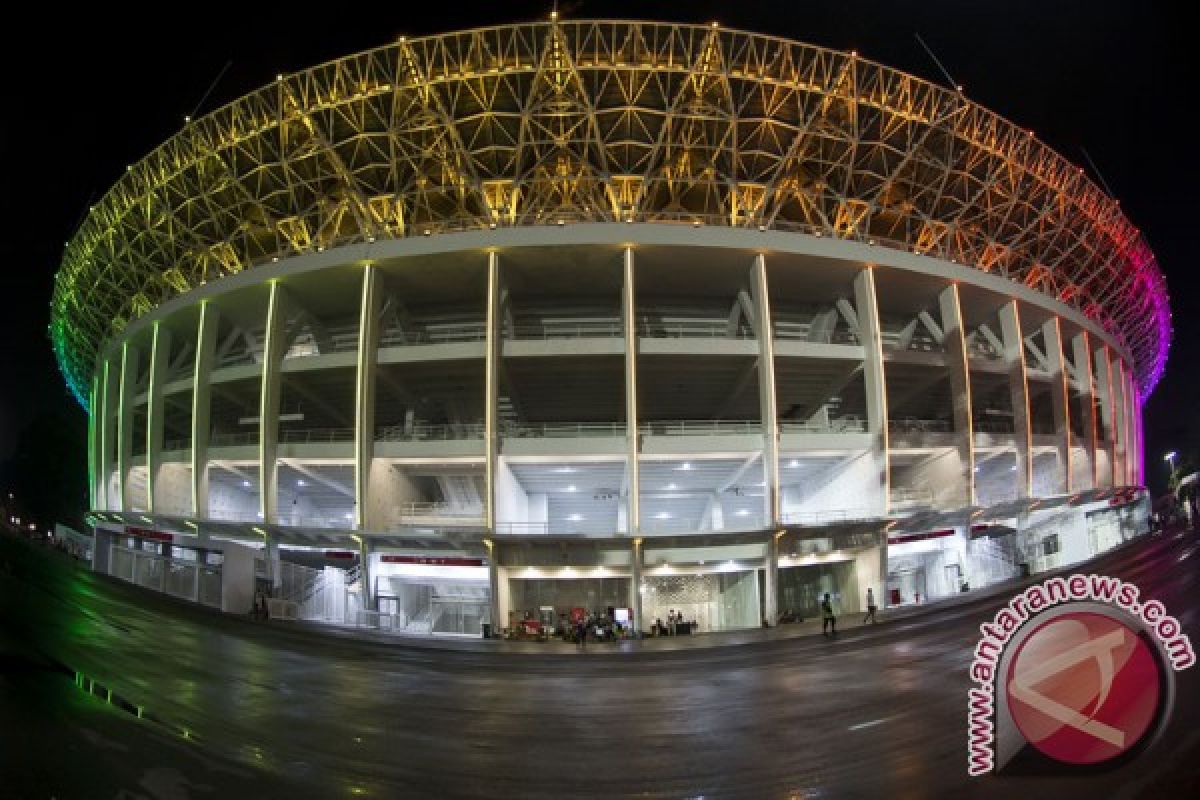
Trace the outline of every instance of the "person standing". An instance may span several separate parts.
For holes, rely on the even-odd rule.
[[[862,624],[866,624],[869,620],[872,623],[877,622],[876,615],[877,607],[873,593],[873,589],[869,587],[866,596],[867,612]]]
[[[836,619],[831,601],[831,597],[829,593],[825,593],[821,605],[823,616],[823,622],[822,631],[823,635],[831,635],[836,638]]]

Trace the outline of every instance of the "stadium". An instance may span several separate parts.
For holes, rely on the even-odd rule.
[[[868,587],[887,605],[916,603],[1085,559],[1145,530],[1141,409],[1163,370],[1171,333],[1167,288],[1148,245],[1111,196],[1035,136],[953,91],[847,53],[717,26],[558,19],[406,39],[292,74],[186,125],[117,180],[67,244],[52,300],[51,338],[67,384],[88,410],[94,569],[230,612],[246,612],[257,590],[272,594],[287,614],[414,633],[474,634],[557,625],[575,609],[608,610],[640,631],[677,610],[701,632],[746,628],[812,614],[825,591],[846,611],[860,610]]]

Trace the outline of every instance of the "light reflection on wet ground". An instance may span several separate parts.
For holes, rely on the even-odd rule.
[[[98,774],[137,797],[241,796],[236,789],[251,780],[264,796],[567,796],[590,795],[797,797],[1112,796],[1164,796],[1184,790],[1200,762],[1198,669],[1182,674],[1172,726],[1153,754],[1112,772],[1068,779],[1020,776],[968,780],[965,770],[966,669],[980,622],[991,616],[1000,599],[965,600],[870,629],[848,630],[837,639],[753,637],[734,647],[620,653],[593,648],[585,655],[532,650],[505,652],[490,642],[460,644],[449,650],[291,630],[223,617],[75,569],[52,554],[26,554],[14,574],[0,575],[9,651],[31,643],[55,660],[84,672],[149,710],[146,721],[101,708],[66,679],[41,669],[10,669],[3,672],[5,706],[30,733],[29,763],[0,761],[6,773],[38,782],[36,740],[75,726],[74,768]],[[1190,534],[1144,540],[1088,567],[1134,581],[1182,619],[1193,640],[1198,591],[1196,546]]]

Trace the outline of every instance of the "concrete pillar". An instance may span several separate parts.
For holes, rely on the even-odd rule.
[[[966,505],[975,505],[973,416],[969,364],[959,291],[957,283],[952,283],[939,294],[939,308],[943,331],[947,368],[951,387],[955,441],[961,466],[961,485],[964,489],[961,504]]]
[[[877,597],[877,605],[879,610],[887,609],[889,602],[889,596],[887,583],[888,575],[888,530],[886,527],[880,534],[879,556],[880,560],[879,571],[879,582],[880,590]]]
[[[493,636],[498,636],[502,634],[505,624],[502,618],[499,599],[500,591],[499,557],[500,559],[499,545],[491,539],[483,539],[486,546],[489,572],[489,595],[490,613]]]
[[[171,332],[167,329],[163,328],[160,321],[155,321],[152,331],[152,341],[148,373],[146,448],[147,480],[147,507],[150,512],[155,512],[155,500],[163,443],[165,410],[163,389],[166,377],[171,346]]]
[[[1062,476],[1058,491],[1062,493],[1068,493],[1074,490],[1072,483],[1071,455],[1072,451],[1068,377],[1064,362],[1063,343],[1059,318],[1055,316],[1043,323],[1043,334],[1047,364],[1051,380],[1050,384],[1057,456]]]
[[[286,336],[287,302],[285,291],[277,279],[269,282],[269,295],[261,376],[259,448],[260,463],[259,468],[259,513],[264,524],[272,524],[276,521],[277,499],[277,482],[278,420],[281,398],[281,376],[280,369],[283,355],[287,348]]]
[[[768,537],[766,549],[764,580],[764,617],[768,625],[773,627],[777,624],[778,616],[778,581],[779,541],[786,531],[772,531]]]
[[[635,635],[645,630],[645,626],[642,619],[642,576],[644,563],[643,542],[642,537],[634,537],[631,541],[631,563],[630,604],[631,612],[633,616],[633,631]]]
[[[360,580],[362,587],[362,602],[364,610],[376,611],[376,600],[370,562],[370,556],[372,549],[370,539],[355,534],[354,538],[358,544],[360,569]]]
[[[889,442],[886,382],[883,360],[883,352],[873,268],[867,266],[854,279],[855,304],[860,336],[864,349],[864,379],[866,399],[867,429],[873,440],[872,456],[879,479],[878,483],[881,500],[878,509],[881,514],[887,514],[890,509],[890,483]]]
[[[1110,484],[1115,486],[1118,482],[1116,468],[1117,457],[1116,448],[1115,418],[1111,364],[1107,346],[1103,346],[1095,351],[1094,356],[1097,386],[1099,397],[1100,415],[1108,445],[1109,465],[1110,469],[1106,477]]]
[[[632,248],[626,247],[623,252],[622,320],[625,349],[625,392],[628,488],[626,511],[628,534],[636,537],[640,532],[640,448],[637,383],[637,342],[634,255]]]
[[[201,519],[207,518],[209,505],[208,450],[211,431],[211,373],[214,365],[219,319],[217,308],[206,299],[200,304],[193,372],[193,386],[191,427],[192,513],[194,517]]]
[[[1080,377],[1082,419],[1085,438],[1085,447],[1090,459],[1091,489],[1099,486],[1097,446],[1096,395],[1094,385],[1091,353],[1088,334],[1083,330],[1072,339],[1073,359]]]
[[[138,366],[138,348],[124,341],[121,348],[117,424],[117,448],[118,510],[125,511],[132,510],[132,504],[128,495],[128,480],[131,461],[134,434],[133,425],[133,402],[136,386]]]
[[[1127,458],[1128,444],[1127,439],[1124,376],[1119,356],[1115,359],[1109,353],[1110,379],[1112,385],[1113,397],[1112,401],[1113,409],[1114,446],[1115,452],[1114,486],[1123,486],[1127,484]]]
[[[119,505],[114,502],[110,489],[113,473],[116,463],[116,444],[117,434],[116,425],[119,391],[119,363],[110,357],[103,360],[103,383],[101,429],[100,439],[101,443],[99,485],[101,492],[101,509],[112,511],[120,510]]]
[[[764,510],[765,525],[773,530],[780,522],[779,434],[773,348],[773,328],[769,298],[769,288],[764,256],[760,253],[754,257],[751,281],[751,291],[754,308],[754,328],[759,347],[758,377],[759,381],[760,415],[763,436]]]
[[[1017,301],[1013,299],[999,310],[1005,362],[1007,366],[1015,437],[1018,497],[1025,498],[1032,496],[1032,436],[1029,406],[1024,342]]]
[[[98,477],[101,472],[97,463],[100,447],[97,440],[100,429],[97,421],[102,414],[100,407],[100,382],[101,370],[94,368],[91,383],[88,410],[88,465],[89,487],[89,510],[98,509]]]
[[[356,380],[355,437],[355,507],[354,528],[361,531],[368,526],[370,474],[373,457],[375,436],[375,399],[377,355],[382,307],[381,277],[377,265],[368,263],[364,268],[362,282]]]
[[[1125,425],[1123,431],[1125,435],[1125,484],[1130,485],[1137,483],[1135,478],[1137,457],[1136,448],[1135,425],[1133,418],[1135,402],[1132,372],[1122,359],[1119,363],[1122,378],[1123,402],[1123,417]]]
[[[493,251],[488,253],[487,271],[485,385],[485,480],[486,486],[485,527],[494,533],[496,520],[497,463],[499,447],[498,412],[499,369],[502,352],[502,332],[501,291],[498,255]],[[493,586],[493,606],[495,606],[495,590]]]

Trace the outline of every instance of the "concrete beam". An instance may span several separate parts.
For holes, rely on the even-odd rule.
[[[1098,448],[1096,402],[1089,337],[1087,331],[1082,331],[1072,338],[1073,359],[1080,389],[1083,428],[1085,437],[1085,446],[1090,459],[1091,486],[1086,488],[1095,488],[1099,487],[1097,448]]]
[[[623,277],[622,294],[622,316],[625,357],[625,392],[627,459],[626,473],[628,480],[626,512],[627,518],[627,534],[637,537],[640,532],[640,440],[638,428],[637,347],[635,264],[633,249],[626,247],[622,254]]]
[[[754,257],[751,283],[754,311],[752,318],[759,347],[758,365],[760,412],[763,440],[763,463],[765,487],[764,498],[764,517],[767,525],[773,527],[779,524],[780,517],[779,454],[779,433],[775,377],[772,321],[769,298],[769,288],[764,256],[759,254]]]
[[[152,514],[155,510],[155,501],[164,436],[165,422],[165,408],[163,388],[167,377],[172,336],[169,330],[162,327],[157,321],[152,328],[152,342],[148,373],[146,448],[147,480],[147,508]]]
[[[953,416],[956,446],[962,469],[961,485],[966,489],[961,499],[964,505],[975,505],[973,416],[969,362],[958,284],[952,283],[939,294],[939,307],[943,334],[942,339],[946,352],[946,361],[951,387]]]
[[[368,262],[363,271],[360,305],[359,339],[356,366],[354,496],[355,500],[354,523],[357,531],[369,527],[367,519],[369,476],[374,454],[375,428],[375,396],[378,370],[376,358],[383,317],[381,279],[378,266]]]
[[[1049,374],[1057,457],[1063,478],[1057,489],[1061,492],[1068,493],[1076,489],[1072,486],[1071,449],[1072,445],[1071,436],[1069,393],[1069,377],[1066,370],[1060,323],[1058,317],[1051,317],[1044,323],[1042,328],[1045,351],[1043,357],[1046,370]]]

